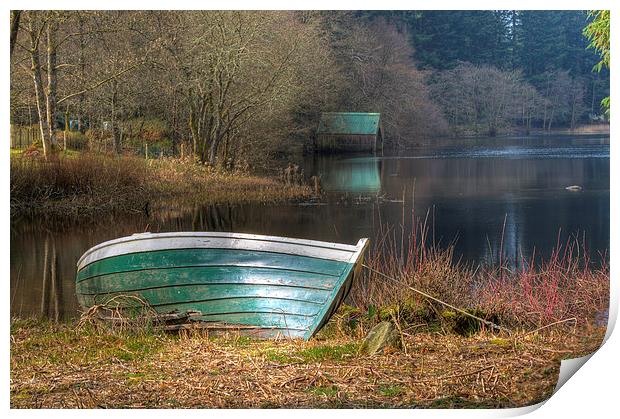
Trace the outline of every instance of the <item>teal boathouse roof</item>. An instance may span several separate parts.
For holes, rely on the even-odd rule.
[[[356,135],[376,135],[379,130],[380,113],[336,112],[322,113],[318,129],[318,134],[333,134]]]

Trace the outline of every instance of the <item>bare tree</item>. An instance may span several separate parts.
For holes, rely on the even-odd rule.
[[[575,128],[577,124],[586,111],[586,107],[584,103],[585,89],[583,81],[573,77],[569,93],[570,107],[570,126],[571,130]]]
[[[73,100],[82,100],[84,94],[91,92],[137,68],[144,63],[144,60],[129,63],[124,67],[97,73],[97,77],[86,78],[85,65],[84,61],[73,61],[75,54],[71,54],[76,38],[83,42],[85,34],[108,33],[112,31],[98,27],[97,20],[102,18],[106,12],[32,11],[22,12],[23,29],[21,42],[19,33],[15,42],[26,53],[30,65],[26,67],[24,59],[17,59],[15,65],[28,73],[33,83],[33,96],[36,106],[44,154],[46,158],[56,147],[57,143],[55,134],[57,110],[62,103],[66,105]],[[80,83],[74,83],[77,67],[81,76]],[[84,19],[77,20],[87,14],[91,25],[84,25]],[[83,54],[87,47],[83,43],[79,52]]]
[[[17,10],[12,10],[10,17],[10,56],[12,57],[14,49],[15,44],[17,39],[17,35],[19,30],[19,26],[21,11]]]
[[[570,96],[572,81],[568,71],[563,71],[558,70],[554,71],[550,71],[544,74],[543,85],[540,90],[544,100],[542,120],[543,129],[551,130],[553,123],[566,121],[570,119],[571,109],[571,98]]]
[[[532,122],[537,119],[538,119],[543,105],[543,99],[535,88],[529,84],[523,84],[521,87],[518,100],[520,104],[521,112],[521,124],[525,130],[526,134],[529,134],[532,128]]]
[[[495,135],[500,131],[510,127],[516,121],[523,119],[528,125],[539,99],[535,90],[522,80],[520,73],[515,71],[503,71],[491,66],[478,66],[467,63],[462,63],[454,69],[445,71],[434,79],[433,89],[439,102],[454,128],[478,133],[483,132],[489,135]]]
[[[52,139],[50,136],[50,122],[48,118],[46,94],[42,79],[42,70],[40,54],[40,47],[43,42],[44,32],[48,21],[51,17],[46,12],[28,12],[28,17],[26,33],[30,44],[24,47],[28,53],[30,58],[30,73],[34,87],[34,92],[44,155],[46,156],[52,151]]]
[[[169,81],[174,87],[169,90],[181,95],[187,114],[187,123],[192,141],[193,152],[201,162],[215,165],[220,156],[225,161],[231,152],[244,140],[247,127],[267,114],[275,115],[279,109],[290,109],[296,97],[307,84],[300,76],[302,63],[306,64],[312,58],[307,55],[312,37],[307,36],[312,27],[302,22],[291,12],[232,12],[206,11],[180,14],[163,25],[166,35],[161,39],[168,56],[162,58],[162,63],[171,67],[175,78]]]

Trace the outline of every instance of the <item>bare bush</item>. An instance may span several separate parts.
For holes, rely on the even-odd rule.
[[[579,325],[585,327],[599,324],[607,315],[609,300],[609,269],[603,258],[603,265],[595,266],[583,244],[572,238],[564,244],[559,243],[548,259],[537,265],[533,260],[521,260],[521,268],[511,269],[505,260],[496,265],[482,264],[476,267],[454,262],[453,247],[441,248],[433,243],[428,237],[428,227],[423,221],[418,221],[403,250],[400,244],[406,242],[401,231],[385,228],[367,258],[366,265],[370,268],[362,279],[356,283],[351,292],[350,301],[365,312],[371,307],[396,307],[401,314],[417,316],[416,320],[425,320],[414,312],[424,305],[440,312],[448,308],[435,303],[412,291],[412,287],[459,308],[476,311],[479,315],[507,325],[529,329],[545,326],[552,323],[564,323],[569,326]],[[379,272],[393,279],[387,281]]]

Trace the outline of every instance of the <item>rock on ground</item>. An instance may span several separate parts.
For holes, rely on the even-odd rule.
[[[361,346],[360,351],[362,354],[371,355],[381,352],[387,347],[400,347],[401,340],[398,332],[392,323],[387,321],[383,321],[373,327],[364,340]]]

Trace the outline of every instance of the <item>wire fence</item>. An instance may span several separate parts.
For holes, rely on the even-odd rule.
[[[41,141],[41,133],[37,125],[26,126],[14,125],[12,124],[10,127],[10,142],[11,148],[16,149],[25,149],[29,147],[34,143]]]
[[[94,139],[90,138],[78,131],[58,131],[56,137],[59,147],[64,150],[83,151],[91,151],[107,153],[115,152],[114,143],[112,138],[100,138]],[[181,146],[175,147],[156,144],[150,144],[146,142],[137,146],[135,141],[121,146],[122,152],[144,157],[146,159],[152,159],[176,157],[183,157],[183,149],[187,150],[190,148]],[[41,144],[41,132],[38,125],[26,126],[12,124],[10,128],[10,145],[11,149],[20,150],[26,150],[34,144]]]

